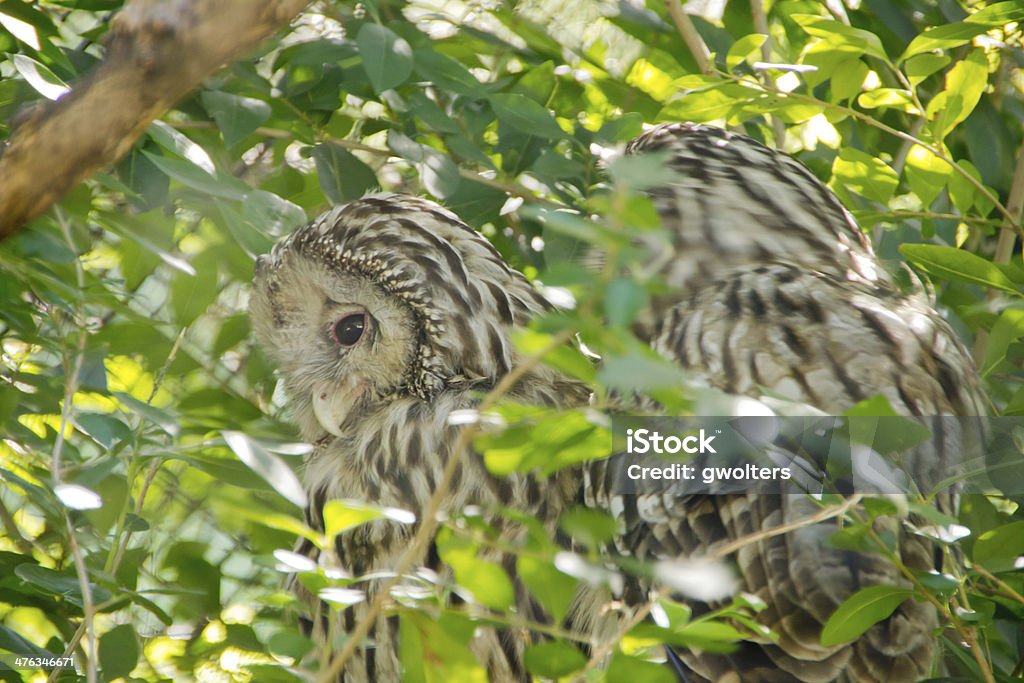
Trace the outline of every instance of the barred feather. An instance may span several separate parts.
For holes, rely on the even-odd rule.
[[[982,415],[976,372],[954,333],[923,297],[897,292],[852,218],[827,188],[799,163],[746,137],[692,124],[667,124],[650,130],[627,146],[630,154],[664,153],[671,180],[650,192],[674,251],[658,261],[669,290],[644,315],[637,334],[699,381],[736,395],[783,395],[831,413],[840,413],[858,401],[882,393],[902,415]],[[292,411],[304,438],[316,445],[305,466],[310,525],[323,529],[323,504],[334,498],[353,498],[421,511],[434,490],[456,437],[448,414],[475,405],[478,395],[518,363],[508,335],[549,306],[523,276],[510,268],[488,242],[445,209],[423,199],[380,193],[332,210],[280,242],[257,266],[251,306],[255,335],[279,367]],[[679,652],[688,681],[749,682],[797,681],[914,681],[928,674],[934,651],[935,614],[928,605],[910,601],[854,643],[824,648],[819,641],[821,626],[838,604],[860,587],[903,581],[887,559],[824,547],[834,526],[820,524],[742,547],[734,557],[744,588],[769,604],[758,618],[780,636],[778,641],[751,642],[729,657]],[[522,510],[553,528],[560,512],[577,501],[611,511],[621,522],[615,551],[648,560],[704,555],[739,537],[799,520],[813,510],[809,500],[793,496],[742,495],[672,497],[642,491],[635,497],[617,495],[617,472],[601,461],[544,480],[529,476],[493,477],[476,458],[465,458],[444,510],[497,503]],[[405,548],[415,528],[380,520],[343,535],[336,542],[339,560],[355,573],[390,569]],[[344,675],[347,682],[401,680],[396,625],[383,618]],[[473,650],[497,683],[527,680],[521,657],[531,635],[483,628]],[[578,405],[586,400],[587,389],[542,366],[521,379],[513,394],[523,401],[552,405]],[[939,437],[915,450],[912,468],[925,482],[935,482],[947,457],[982,429],[947,429],[939,422]],[[572,626],[598,641],[614,626],[604,593],[588,590],[577,596]],[[331,337],[332,324],[354,308],[369,315],[370,337],[347,349]],[[904,565],[927,570],[932,558],[930,543],[893,526]],[[530,615],[535,608],[520,585],[517,609]],[[339,628],[350,629],[364,608],[348,609]],[[329,404],[338,421],[327,425],[316,401]],[[639,605],[647,586],[638,584],[624,597]],[[445,574],[435,553],[427,553],[421,563]],[[514,564],[498,553],[494,558],[514,573]]]

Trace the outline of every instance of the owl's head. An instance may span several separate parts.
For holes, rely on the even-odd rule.
[[[279,368],[292,411],[306,440],[316,440],[328,434],[343,435],[346,425],[382,401],[405,395],[427,400],[447,389],[485,388],[510,369],[513,359],[508,330],[547,308],[547,303],[521,274],[511,269],[487,240],[441,206],[419,198],[393,194],[375,194],[331,210],[285,238],[257,262],[250,308],[255,337]]]

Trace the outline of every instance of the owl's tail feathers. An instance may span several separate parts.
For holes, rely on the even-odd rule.
[[[742,547],[735,556],[744,587],[768,605],[758,616],[758,621],[771,629],[778,638],[746,643],[728,657],[680,651],[680,657],[693,672],[692,681],[713,681],[717,683],[767,683],[786,682],[912,683],[928,677],[934,657],[937,616],[931,605],[908,598],[894,613],[853,642],[830,646],[821,645],[821,629],[839,605],[860,589],[874,585],[907,585],[898,568],[889,560],[877,554],[840,550],[830,545],[827,539],[838,530],[835,524],[820,523]],[[718,512],[730,538],[737,538],[814,515],[815,503],[803,496],[738,496],[719,501]],[[900,533],[896,527],[888,530],[899,538],[898,553],[904,566],[924,570],[932,566],[931,544],[925,539]]]

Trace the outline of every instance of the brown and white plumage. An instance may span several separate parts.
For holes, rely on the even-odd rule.
[[[740,396],[781,395],[836,415],[862,399],[882,393],[899,413],[912,416],[981,414],[977,384],[970,360],[948,326],[923,298],[896,292],[852,218],[825,187],[798,163],[747,138],[704,126],[672,124],[652,129],[629,145],[628,153],[665,152],[671,181],[651,190],[673,253],[659,256],[660,274],[669,287],[640,319],[636,334],[699,381]],[[305,470],[310,522],[321,526],[324,501],[348,497],[421,511],[445,466],[456,432],[446,420],[451,411],[468,407],[517,362],[508,333],[549,307],[544,298],[479,235],[449,212],[426,200],[381,193],[333,210],[280,242],[258,265],[251,306],[256,337],[279,366],[292,411],[305,439],[316,445]],[[690,680],[740,681],[913,681],[927,673],[934,649],[932,608],[910,601],[854,644],[825,648],[818,643],[821,624],[844,598],[865,585],[901,581],[892,564],[878,557],[827,549],[821,543],[836,527],[823,524],[743,547],[735,556],[744,590],[760,595],[769,606],[759,617],[781,636],[778,643],[748,644],[729,659],[681,652]],[[578,501],[613,511],[621,521],[616,551],[649,560],[704,554],[730,540],[806,516],[814,505],[796,496],[735,495],[710,497],[618,496],[612,472],[599,461],[548,480],[523,474],[500,479],[489,474],[477,458],[467,458],[446,502],[446,511],[495,502],[525,511],[552,527],[560,511]],[[359,573],[390,568],[408,540],[410,528],[377,521],[344,535],[336,542],[341,561]],[[400,680],[394,629],[386,618],[374,629],[374,640],[346,670],[347,681]],[[483,630],[475,650],[495,682],[525,680],[521,658],[527,636]],[[515,399],[560,407],[584,403],[587,389],[541,366],[516,384]],[[599,592],[580,596],[573,621],[577,629],[603,629]],[[906,565],[926,569],[932,560],[928,542],[901,532],[899,552]],[[926,444],[915,455],[924,473],[969,434],[949,433],[941,444]]]
[[[654,128],[629,144],[631,153],[663,152],[672,171],[670,182],[650,192],[677,252],[665,260],[664,274],[674,290],[656,302],[657,314],[637,332],[664,356],[684,366],[693,380],[735,395],[785,397],[835,416],[872,395],[883,395],[898,413],[911,417],[983,415],[976,373],[969,356],[950,328],[922,295],[903,295],[894,288],[856,224],[831,193],[798,162],[742,136],[703,126],[668,124]],[[835,550],[824,543],[837,528],[834,523],[816,525],[741,548],[735,558],[744,589],[761,597],[769,607],[757,617],[781,637],[777,644],[748,645],[728,659],[682,652],[694,681],[914,681],[928,676],[935,650],[936,612],[926,604],[907,601],[891,617],[853,644],[823,648],[819,638],[822,625],[843,600],[867,585],[904,583],[898,569],[882,557]],[[816,507],[802,496],[740,495],[673,498],[657,495],[616,498],[609,468],[598,462],[587,470],[586,494],[591,505],[616,509],[623,527],[618,550],[646,559],[707,554],[728,541],[808,517]],[[976,443],[982,426],[966,422],[935,420],[935,439],[915,449],[906,465],[923,491],[938,483],[965,444]],[[934,567],[930,541],[901,530],[897,552],[906,566],[925,571]]]
[[[257,266],[250,308],[256,337],[280,369],[288,402],[304,439],[315,445],[306,462],[304,477],[309,494],[308,522],[323,530],[322,506],[331,499],[354,499],[421,512],[436,489],[459,429],[447,423],[452,411],[473,407],[487,390],[518,361],[509,339],[510,329],[547,309],[548,304],[522,274],[511,269],[487,240],[437,204],[409,196],[378,193],[335,209],[281,241]],[[527,476],[494,477],[477,457],[465,459],[452,484],[442,512],[455,514],[467,506],[514,506],[552,524],[575,494],[576,480],[568,472],[550,479]],[[357,575],[394,568],[416,528],[379,520],[337,538],[337,555],[347,570]],[[346,669],[345,681],[399,681],[395,620],[383,619],[374,627],[372,641]],[[540,365],[513,388],[512,397],[533,404],[561,405],[585,402],[587,389]],[[524,680],[521,658],[526,642],[482,629],[474,647],[495,681]],[[353,345],[340,345],[336,326],[353,315],[365,315],[362,334]],[[342,627],[350,630],[364,608],[347,609]],[[436,550],[420,562],[437,570]]]

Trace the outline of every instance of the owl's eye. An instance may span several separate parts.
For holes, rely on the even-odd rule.
[[[356,344],[360,340],[364,333],[366,326],[366,313],[354,313],[346,316],[338,320],[334,325],[332,329],[332,336],[338,344],[344,347],[350,347]]]

